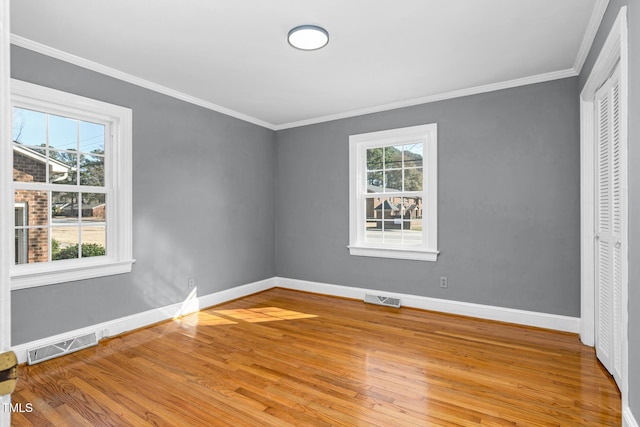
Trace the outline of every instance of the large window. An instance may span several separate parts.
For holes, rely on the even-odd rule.
[[[15,264],[12,270],[12,285],[14,289],[121,273],[130,271],[132,262],[131,241],[131,110],[117,106],[14,80],[12,86],[13,128],[13,188],[15,212],[14,230],[15,242]]]
[[[437,260],[437,124],[425,125],[350,136],[350,253],[354,255],[432,261]]]

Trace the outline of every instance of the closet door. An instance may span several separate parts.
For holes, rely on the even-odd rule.
[[[596,193],[595,197],[596,239],[595,245],[596,255],[595,275],[596,279],[596,352],[599,359],[621,386],[623,325],[622,318],[622,299],[623,269],[627,267],[623,260],[622,236],[626,231],[623,214],[626,203],[625,183],[626,175],[623,170],[626,155],[623,151],[621,136],[619,65],[612,75],[596,93],[596,166]]]

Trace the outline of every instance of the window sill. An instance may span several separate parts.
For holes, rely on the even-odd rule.
[[[11,273],[11,289],[13,290],[29,288],[61,283],[126,273],[131,272],[132,265],[136,260],[117,261],[106,259],[108,260],[94,261],[81,265],[74,263],[74,266],[62,265],[58,265],[52,266],[49,262],[41,267],[38,265],[29,265],[30,268],[22,269],[18,266]],[[65,261],[58,261],[56,263],[62,263]]]
[[[437,261],[439,251],[417,250],[398,249],[366,247],[358,246],[348,246],[351,255],[360,256],[387,258],[423,261],[429,261],[433,262]]]

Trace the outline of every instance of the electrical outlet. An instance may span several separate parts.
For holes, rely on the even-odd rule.
[[[188,290],[190,291],[194,289],[195,287],[195,279],[193,278],[189,278],[188,281]]]
[[[446,277],[441,277],[440,280],[440,288],[448,288],[448,278]]]

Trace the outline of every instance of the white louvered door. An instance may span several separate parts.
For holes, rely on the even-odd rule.
[[[618,66],[612,75],[596,93],[595,99],[596,107],[596,177],[595,211],[596,227],[595,257],[596,297],[596,350],[598,358],[614,377],[618,384],[622,384],[622,366],[623,312],[622,299],[623,273],[626,267],[623,257],[623,235],[626,231],[625,217],[623,213],[626,206],[626,173],[625,169],[626,154],[622,145],[621,126],[620,74]]]

